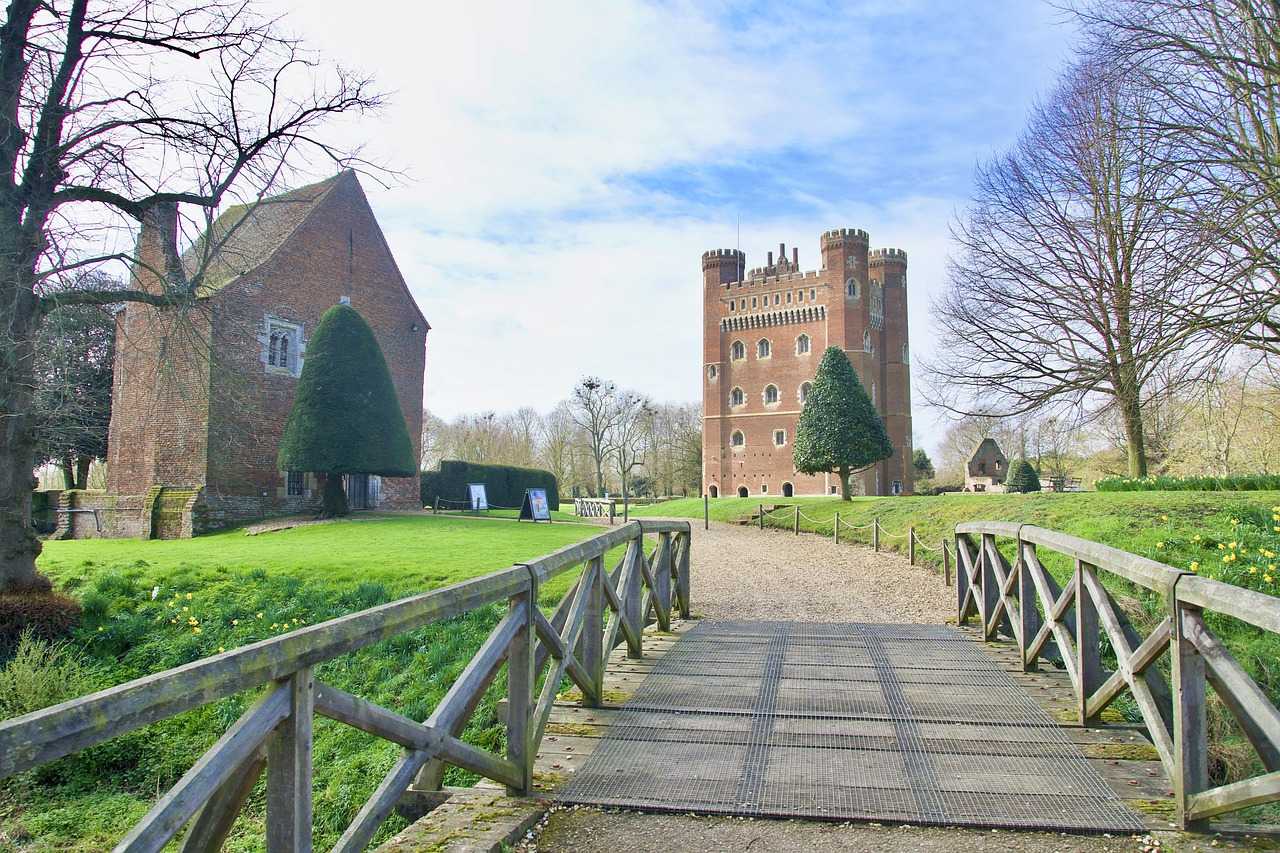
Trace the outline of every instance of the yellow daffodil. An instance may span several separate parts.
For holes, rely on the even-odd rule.
[[[1250,567],[1249,573],[1252,574],[1256,574],[1257,572],[1257,567]]]
[[[1238,519],[1232,518],[1230,521],[1230,523],[1233,527],[1238,526],[1240,522],[1239,521]]]
[[[1218,545],[1218,549],[1221,550],[1225,550],[1225,546],[1226,547],[1223,543],[1219,543]]]
[[[187,600],[191,600],[193,598],[193,594],[189,592],[185,596]]]
[[[1155,547],[1158,549],[1163,549],[1165,543],[1162,541],[1158,541],[1160,542],[1157,542]]]
[[[102,626],[98,626],[97,630],[98,632],[102,632],[104,631],[104,627]]]
[[[182,609],[183,612],[187,612],[189,611],[189,607],[185,606],[183,606]]]
[[[1201,536],[1197,534],[1192,537],[1192,542],[1197,542],[1201,541]]]
[[[235,626],[239,624],[239,620],[238,619],[234,619],[230,621],[232,625]]]
[[[194,634],[198,634],[202,633],[202,629],[201,628],[197,626],[192,629]]]
[[[218,652],[221,653],[225,652],[225,647],[219,646],[218,648]]]
[[[1166,514],[1162,514],[1160,517],[1162,521],[1168,521],[1170,517]]]
[[[1200,567],[1200,563],[1197,561],[1191,561],[1189,568],[1191,572],[1197,572]]]
[[[1264,581],[1267,583],[1272,583],[1273,579],[1273,577],[1269,574],[1264,576]]]
[[[256,615],[256,618],[261,619],[263,618],[263,613],[259,611]]]

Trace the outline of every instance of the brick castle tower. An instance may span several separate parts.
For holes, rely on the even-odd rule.
[[[886,426],[894,455],[853,479],[853,492],[869,495],[911,494],[911,418],[905,251],[890,248],[869,251],[866,231],[838,228],[821,235],[822,269],[802,272],[796,248],[789,259],[782,244],[776,260],[770,251],[766,266],[746,271],[745,254],[737,250],[711,250],[701,256],[704,285],[703,332],[703,485],[708,495],[838,495],[839,481],[835,474],[805,475],[795,472],[791,446],[805,397],[823,352],[831,345],[844,350]]]

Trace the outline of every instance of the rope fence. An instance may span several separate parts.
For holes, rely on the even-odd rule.
[[[881,539],[906,540],[908,560],[911,565],[917,565],[917,549],[923,549],[928,552],[941,555],[944,581],[947,586],[951,586],[951,571],[954,558],[954,553],[947,539],[942,539],[938,546],[931,546],[924,543],[911,525],[904,533],[890,533],[884,530],[877,517],[867,524],[854,525],[842,520],[839,513],[835,513],[831,519],[824,520],[815,518],[803,512],[798,504],[777,506],[767,509],[760,503],[756,518],[759,528],[763,530],[768,520],[771,526],[777,526],[789,522],[794,534],[799,536],[801,518],[813,527],[811,532],[825,534],[829,525],[833,542],[840,543],[841,529],[855,533],[864,530],[871,530],[870,544],[876,552],[880,551]],[[847,537],[845,541],[858,541]]]

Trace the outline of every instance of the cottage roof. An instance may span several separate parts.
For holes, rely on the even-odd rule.
[[[199,289],[201,297],[212,296],[240,276],[249,272],[270,258],[343,177],[354,173],[347,171],[327,179],[249,204],[234,205],[220,214],[207,231],[183,253],[183,262],[188,275],[194,275],[203,262],[206,268]]]
[[[994,439],[990,437],[985,437],[976,444],[970,456],[969,461],[972,462],[978,459],[979,455],[985,453],[1001,459],[1007,459]]]

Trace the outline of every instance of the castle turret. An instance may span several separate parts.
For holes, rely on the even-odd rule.
[[[883,327],[880,337],[883,355],[880,361],[882,377],[878,387],[884,390],[877,404],[894,450],[894,456],[880,464],[882,484],[891,492],[896,481],[904,494],[913,491],[911,460],[912,448],[909,354],[909,333],[907,324],[906,251],[894,248],[881,248],[870,252],[869,271],[871,278],[883,287],[879,297],[882,301]]]
[[[723,380],[728,355],[725,351],[726,344],[721,331],[721,322],[725,313],[725,296],[730,284],[743,281],[745,274],[745,254],[737,249],[715,249],[702,254],[702,269],[704,281],[703,330],[703,385],[704,407],[703,439],[704,473],[710,483],[729,479],[728,461],[723,451],[725,439],[722,433],[724,422],[722,418],[726,393]]]

